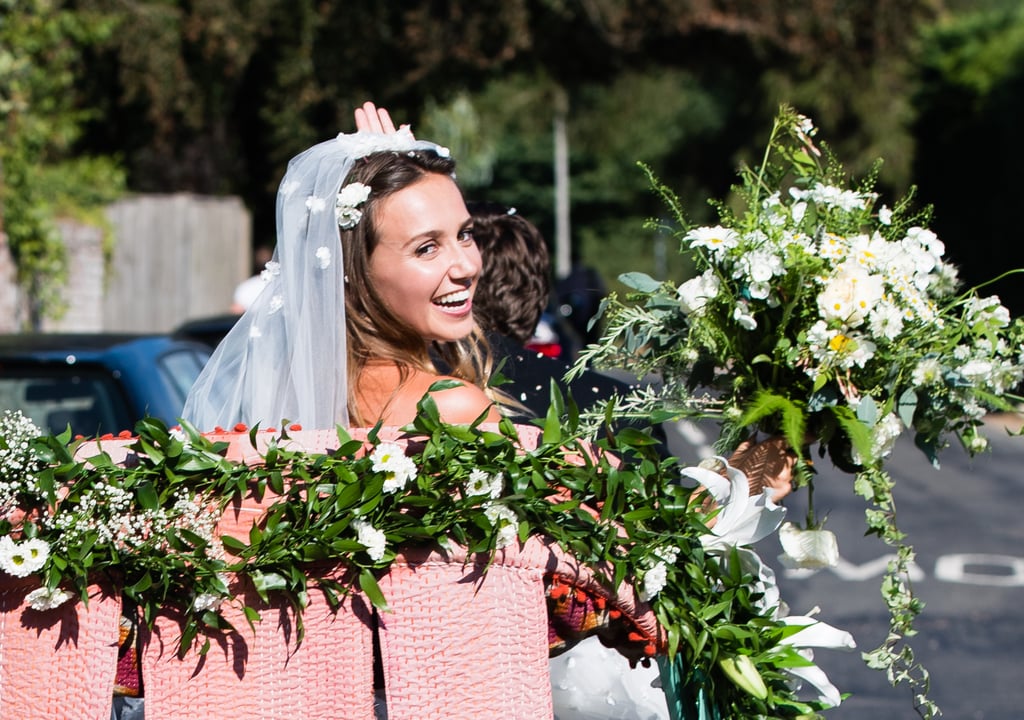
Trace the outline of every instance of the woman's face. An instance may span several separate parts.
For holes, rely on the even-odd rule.
[[[378,242],[369,260],[369,278],[373,287],[392,312],[410,326],[425,340],[454,341],[468,336],[473,328],[472,299],[482,267],[480,255],[470,231],[471,217],[453,180],[444,175],[430,174],[412,185],[385,198],[375,210]]]

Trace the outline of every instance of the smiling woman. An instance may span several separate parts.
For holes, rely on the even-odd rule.
[[[415,418],[416,404],[438,379],[463,379],[472,382],[436,394],[435,400],[447,422],[471,423],[492,403],[479,386],[488,368],[486,346],[472,316],[472,301],[483,264],[471,233],[471,220],[460,191],[451,176],[455,163],[441,155],[383,153],[358,163],[347,181],[370,188],[361,223],[342,235],[346,272],[345,298],[349,348],[347,377],[352,391],[348,405],[350,419],[359,424],[381,420],[387,425],[402,425]],[[428,347],[434,347],[452,369],[451,377],[441,378],[430,358]],[[498,420],[497,411],[490,410],[488,419]]]
[[[183,416],[203,431],[237,424],[282,426],[285,420],[313,427],[405,424],[414,420],[417,402],[430,391],[446,423],[469,423],[480,418],[496,422],[501,417],[485,387],[491,358],[485,340],[473,320],[472,303],[482,263],[472,237],[470,217],[453,177],[455,164],[444,147],[415,139],[407,128],[392,128],[362,129],[312,147],[292,160],[280,187],[277,204],[278,244],[266,271],[267,287],[220,345],[190,394]],[[441,375],[431,357],[439,357],[450,374]],[[443,379],[450,381],[444,390],[429,388]]]

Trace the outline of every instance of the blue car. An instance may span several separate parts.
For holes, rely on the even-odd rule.
[[[70,425],[74,435],[97,436],[132,429],[137,421],[146,416],[159,418],[169,425],[177,424],[188,391],[210,355],[210,349],[203,344],[161,335],[87,334],[0,334],[0,409],[20,410],[46,432],[61,433]]]

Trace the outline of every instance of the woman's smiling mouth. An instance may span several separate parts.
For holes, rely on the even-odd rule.
[[[471,297],[468,289],[463,289],[439,296],[432,301],[435,304],[446,310],[458,310],[467,308]]]

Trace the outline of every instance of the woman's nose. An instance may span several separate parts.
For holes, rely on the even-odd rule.
[[[454,278],[474,278],[480,275],[482,267],[482,260],[477,246],[473,244],[466,245],[456,244],[450,272]]]

